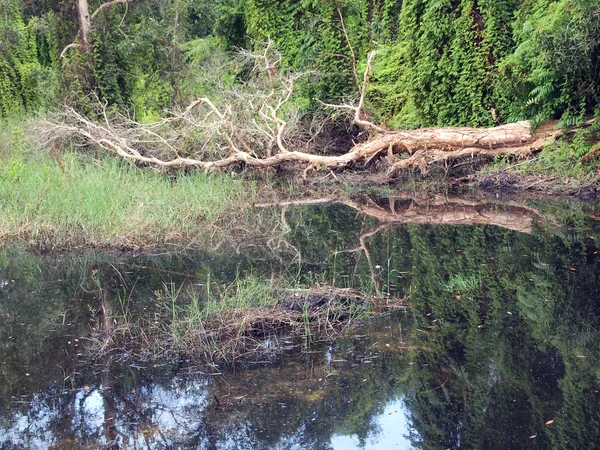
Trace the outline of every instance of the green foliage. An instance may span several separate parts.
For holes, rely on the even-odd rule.
[[[39,21],[34,19],[24,20],[17,1],[9,0],[0,2],[0,120],[10,115],[19,115],[27,111],[47,109],[52,103],[55,84],[55,73],[49,65],[43,66],[38,57],[37,41],[40,28]]]
[[[600,98],[600,25],[597,19],[600,9],[598,2],[587,0],[530,0],[521,2],[522,6],[516,15],[514,26],[515,51],[500,63],[497,86],[511,103],[506,105],[507,118],[531,118],[538,123],[552,117],[572,118],[597,111],[597,105]]]
[[[459,2],[411,0],[402,3],[398,41],[382,51],[380,60],[375,67],[371,92],[371,100],[387,122],[396,127],[413,127],[431,125],[471,125],[478,126],[493,125],[497,119],[495,110],[499,103],[490,87],[497,65],[497,61],[510,51],[511,39],[509,25],[513,11],[517,5],[515,1],[480,1],[464,0]]]
[[[247,33],[256,42],[264,42],[271,39],[283,55],[282,65],[284,70],[302,71],[307,70],[315,70],[320,78],[317,83],[311,82],[311,86],[302,85],[298,88],[306,98],[341,96],[355,91],[356,87],[353,79],[351,51],[344,33],[337,4],[344,20],[344,25],[357,58],[365,51],[366,36],[362,11],[362,1],[329,1],[325,2],[306,0],[301,1],[291,0],[249,0],[245,2],[245,18]]]
[[[78,42],[76,11],[71,3],[54,0],[2,0],[0,10],[0,117],[51,108],[60,100],[85,109],[90,107],[90,94],[143,121],[150,120],[208,89],[201,61],[215,61],[204,53],[260,46],[269,39],[283,56],[280,71],[314,71],[316,77],[299,79],[294,102],[309,111],[315,98],[339,98],[356,95],[357,87],[352,65],[355,60],[360,78],[367,52],[374,47],[378,51],[368,93],[369,108],[378,119],[395,128],[441,125],[489,126],[526,118],[538,123],[550,118],[561,118],[565,127],[581,122],[584,117],[600,112],[600,25],[597,20],[600,9],[596,0],[219,0],[213,3],[196,0],[148,0],[110,6],[94,18],[90,49],[70,49],[65,60],[58,57],[69,43]],[[89,5],[92,13],[102,2],[95,0]]]
[[[68,154],[56,161],[46,157],[33,158],[10,154],[0,164],[0,235],[18,240],[27,240],[49,246],[72,245],[78,242],[90,245],[110,243],[114,240],[136,241],[148,245],[163,240],[185,236],[191,240],[201,235],[201,228],[225,217],[252,193],[247,186],[221,177],[195,173],[171,180],[158,173],[150,172],[112,160],[84,164],[75,154]]]
[[[591,151],[594,146],[594,141],[590,139],[590,134],[582,129],[578,129],[571,139],[564,139],[556,144],[552,144],[543,149],[536,161],[530,168],[533,171],[540,172],[544,174],[553,174],[558,175],[564,178],[573,178],[583,181],[589,181],[598,175],[597,164],[593,159],[586,161],[585,156]]]
[[[235,83],[237,71],[232,66],[232,57],[224,51],[221,41],[217,38],[211,36],[187,41],[182,48],[183,56],[188,71],[181,83],[181,96],[184,103],[199,97],[208,97],[218,101],[222,94],[221,87],[230,87]]]
[[[447,282],[443,283],[445,288],[448,292],[453,293],[463,294],[473,292],[481,288],[482,281],[481,278],[476,275],[469,275],[465,276],[461,274],[452,274]]]

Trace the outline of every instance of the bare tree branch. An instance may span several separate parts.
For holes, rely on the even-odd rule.
[[[320,103],[327,108],[350,111],[353,115],[352,122],[362,130],[375,133],[364,142],[356,144],[345,153],[333,155],[314,154],[309,151],[315,141],[311,135],[305,145],[298,141],[298,116],[290,105],[296,80],[302,75],[281,73],[277,68],[282,56],[274,51],[271,42],[267,42],[264,48],[256,53],[241,51],[242,62],[254,64],[252,75],[242,88],[235,87],[221,90],[219,104],[207,97],[198,98],[184,109],[154,123],[142,124],[122,115],[108,115],[105,104],[99,103],[97,114],[104,122],[98,123],[68,107],[57,120],[46,122],[44,136],[50,140],[60,138],[71,139],[75,145],[97,145],[128,160],[163,168],[184,167],[197,167],[209,172],[241,163],[249,166],[263,168],[294,162],[304,165],[306,174],[313,169],[341,169],[360,164],[366,165],[375,158],[386,157],[392,173],[403,170],[417,168],[426,173],[431,165],[458,160],[492,159],[498,156],[509,155],[520,158],[537,151],[560,134],[551,123],[539,128],[534,136],[531,131],[531,124],[526,121],[490,128],[452,127],[397,131],[389,130],[363,118],[367,85],[375,52],[369,53],[357,105]],[[321,123],[315,129],[324,129]]]
[[[62,59],[64,58],[66,53],[69,49],[74,48],[82,47],[82,45],[78,43],[72,43],[68,45],[62,50],[62,51],[60,55],[60,59]]]
[[[112,7],[113,6],[120,4],[125,4],[132,3],[137,0],[113,0],[108,2],[107,2],[100,5],[94,12],[90,17],[92,22],[99,13]]]
[[[359,101],[358,105],[345,105],[347,104],[340,105],[325,103],[316,98],[315,100],[327,108],[340,109],[346,109],[354,112],[353,122],[362,129],[369,131],[373,131],[381,133],[385,132],[385,129],[380,126],[361,118],[362,112],[364,105],[366,93],[366,89],[369,79],[369,74],[371,70],[372,61],[375,55],[375,51],[371,51],[368,55],[366,68],[363,77],[363,82],[361,88]]]

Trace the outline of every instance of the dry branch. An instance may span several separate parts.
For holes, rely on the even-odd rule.
[[[132,3],[137,0],[114,0],[102,4],[98,7],[90,17],[92,21],[94,20],[97,15],[101,12],[110,8],[118,4],[125,4]]]
[[[47,124],[49,138],[63,137],[79,139],[81,144],[98,145],[126,159],[158,167],[196,167],[210,172],[241,163],[258,168],[268,168],[291,162],[305,164],[306,172],[314,168],[341,169],[361,164],[367,164],[376,157],[386,156],[392,173],[418,167],[424,174],[432,164],[468,159],[492,159],[498,156],[510,155],[521,158],[540,150],[560,133],[549,123],[532,135],[530,122],[524,121],[485,129],[453,127],[397,131],[390,131],[364,117],[365,98],[374,51],[368,55],[358,103],[338,105],[320,102],[324,107],[352,112],[352,123],[371,136],[366,141],[355,145],[342,155],[323,155],[293,149],[294,143],[292,130],[297,128],[297,123],[289,123],[295,117],[289,106],[294,90],[294,84],[299,75],[281,73],[277,68],[280,56],[268,41],[263,51],[258,53],[242,52],[242,58],[254,64],[254,78],[250,80],[246,91],[223,92],[223,103],[217,106],[210,98],[199,98],[181,112],[154,124],[143,125],[123,116],[108,117],[104,105],[100,105],[99,116],[105,119],[101,125],[72,109],[67,109],[59,120]],[[195,151],[186,150],[193,136]],[[113,4],[129,2],[106,2],[107,7]]]

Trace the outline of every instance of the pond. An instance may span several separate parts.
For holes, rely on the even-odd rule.
[[[483,201],[447,199],[361,198],[350,200],[322,199],[276,205],[261,205],[251,229],[227,242],[207,244],[204,250],[179,249],[152,255],[117,254],[92,250],[41,255],[13,247],[0,251],[0,449],[199,449],[592,448],[600,441],[600,273],[598,207],[590,204]],[[290,279],[305,286],[335,286],[354,289],[384,298],[408,298],[406,308],[395,308],[372,318],[353,321],[340,336],[280,337],[279,346],[231,364],[207,365],[187,356],[164,358],[140,346],[89,353],[89,344],[96,341],[99,322],[114,323],[133,317],[161,328],[166,318],[156,312],[165,292],[216,289],[249,277],[268,281]]]

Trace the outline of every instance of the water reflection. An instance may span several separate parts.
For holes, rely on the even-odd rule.
[[[383,429],[378,416],[386,423],[395,415],[402,412],[398,402],[392,369],[401,370],[403,361],[401,348],[383,344],[385,351],[374,349],[382,343],[366,335],[349,336],[334,345],[324,343],[312,353],[281,358],[276,364],[252,364],[228,373],[208,375],[192,368],[96,366],[77,374],[73,386],[50,393],[32,393],[20,407],[13,401],[9,413],[4,416],[2,436],[5,448],[170,448],[341,448],[340,436],[351,436],[359,442],[376,442],[391,433]],[[378,324],[377,329],[387,329],[386,338],[394,343],[392,327],[398,327],[396,320]],[[390,404],[395,408],[393,413],[385,406]],[[406,428],[395,432],[407,433]]]
[[[280,221],[276,232],[252,242],[253,247],[221,248],[217,251],[156,256],[125,257],[96,252],[73,255],[36,255],[8,249],[0,254],[0,448],[201,448],[212,449],[299,448],[321,449],[360,448],[590,448],[600,441],[600,317],[598,227],[589,206],[567,205],[566,213],[555,204],[551,218],[546,218],[547,205],[468,207],[471,215],[494,218],[495,226],[403,223],[407,211],[424,211],[421,204],[385,200],[354,204],[288,206],[283,215],[277,207],[263,211]],[[158,291],[170,286],[190,286],[226,282],[250,272],[263,278],[300,276],[306,283],[327,282],[395,295],[411,294],[410,310],[363,323],[335,342],[317,342],[306,352],[295,348],[229,368],[202,368],[187,361],[136,363],[134,353],[124,365],[111,355],[92,361],[86,357],[85,343],[99,326],[111,327],[123,307],[154,321]],[[457,221],[459,205],[455,202],[445,210]],[[517,217],[526,217],[527,230],[515,229]],[[508,217],[513,226],[497,226]],[[435,203],[439,215],[444,206]]]
[[[361,440],[358,435],[336,435],[332,436],[330,445],[333,450],[338,450],[353,448],[362,448],[366,450],[402,449],[411,448],[411,440],[407,437],[410,427],[407,418],[409,412],[402,398],[399,398],[388,403],[385,407],[382,414],[372,419],[378,428],[374,433],[365,440]]]

